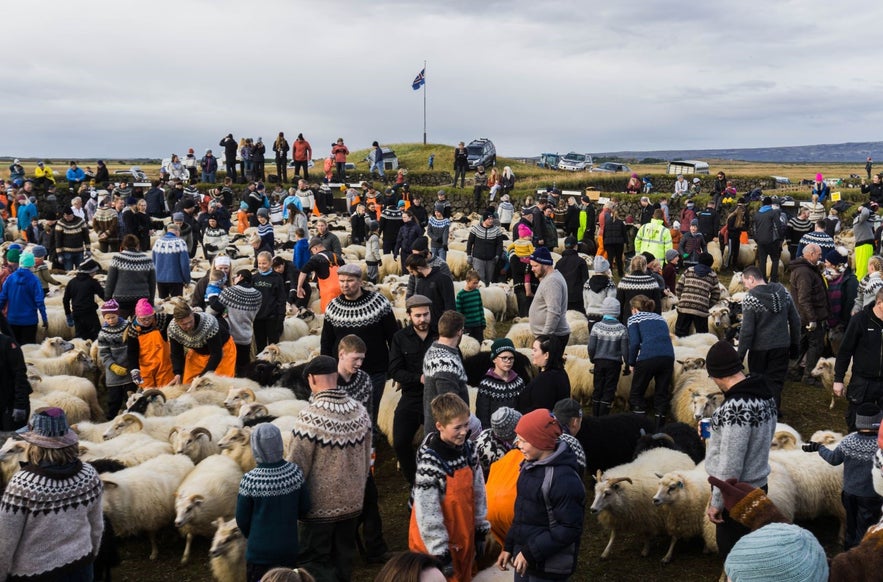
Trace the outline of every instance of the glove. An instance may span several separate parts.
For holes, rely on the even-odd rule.
[[[44,321],[42,325],[42,326],[44,329],[48,329],[48,321]]]
[[[24,423],[27,419],[27,415],[26,410],[17,408],[13,409],[12,418],[13,422],[17,424]]]
[[[451,557],[449,552],[445,552],[442,556],[435,556],[435,557],[439,564],[439,567],[442,573],[446,578],[450,578],[454,576],[454,569]]]
[[[467,264],[471,267],[473,264],[473,257],[471,256],[467,256]]]
[[[130,375],[132,379],[135,384],[142,384],[143,380],[140,373],[140,370],[136,369],[135,369],[130,372]]]
[[[795,360],[799,357],[800,353],[800,349],[799,345],[793,345],[789,347],[789,359],[794,360]]]
[[[72,315],[67,315],[66,318],[66,322],[68,327],[74,327],[75,325],[74,319]]]
[[[486,545],[486,532],[482,532],[476,529],[475,534],[475,552],[476,560],[480,559],[484,552]]]
[[[125,376],[128,371],[126,368],[115,363],[112,363],[109,368],[111,372],[112,372],[118,376]]]
[[[816,452],[820,449],[821,445],[820,443],[812,441],[802,444],[802,450],[805,452]]]

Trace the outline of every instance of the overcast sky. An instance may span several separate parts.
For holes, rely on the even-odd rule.
[[[878,40],[883,4],[845,0],[698,2],[649,0],[565,1],[365,0],[304,2],[300,0],[177,0],[173,1],[83,0],[39,8],[28,2],[5,3],[1,94],[4,142],[0,155],[60,157],[158,157],[215,147],[223,135],[262,137],[269,143],[281,129],[290,139],[302,131],[320,157],[340,135],[351,149],[367,147],[375,138],[382,143],[422,141],[423,94],[410,86],[427,59],[428,141],[447,144],[480,136],[491,137],[502,155],[535,155],[542,151],[754,147],[878,140],[883,115]]]

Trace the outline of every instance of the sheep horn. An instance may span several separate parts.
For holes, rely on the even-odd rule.
[[[210,441],[212,439],[212,435],[209,430],[204,427],[195,427],[190,430],[191,436],[196,437],[201,434],[203,434],[207,436]]]
[[[657,441],[660,440],[667,440],[670,444],[674,445],[675,443],[674,439],[669,435],[665,433],[656,433],[651,436],[652,439]]]
[[[608,485],[611,486],[624,481],[630,483],[628,484],[633,484],[632,478],[628,477],[619,477],[617,478],[612,478],[608,480]]]
[[[150,389],[141,393],[141,398],[150,398],[156,396],[162,397],[163,402],[166,402],[166,395],[161,390],[157,389]]]

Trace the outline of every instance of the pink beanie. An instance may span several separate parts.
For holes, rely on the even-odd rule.
[[[518,238],[532,237],[532,231],[528,226],[523,224],[518,224]]]
[[[136,317],[147,317],[151,316],[155,313],[154,309],[148,301],[147,299],[143,298],[138,300],[135,307],[135,313]]]
[[[823,181],[823,176],[821,173],[817,173],[815,178],[817,182],[819,182]]]

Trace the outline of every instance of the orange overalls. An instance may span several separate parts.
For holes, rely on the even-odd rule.
[[[159,330],[155,328],[145,333],[141,332],[138,337],[139,345],[139,368],[143,382],[143,388],[161,388],[167,386],[172,380],[174,376],[171,363],[169,345]]]
[[[202,373],[210,357],[210,354],[202,354],[193,349],[189,349],[185,357],[185,366],[183,378],[183,383],[188,384],[192,382],[195,377]],[[235,373],[236,353],[236,347],[231,335],[223,347],[223,355],[220,363],[214,371],[218,376],[234,377]]]
[[[517,482],[520,472],[520,466],[525,457],[518,448],[509,451],[503,457],[491,464],[486,485],[488,511],[487,518],[491,525],[491,533],[503,547],[504,546],[507,533],[514,519],[514,509],[517,492]]]
[[[338,297],[341,293],[340,285],[338,277],[338,272],[339,266],[337,256],[333,254],[333,259],[329,260],[329,276],[324,279],[317,277],[317,281],[320,298],[320,312],[324,314],[327,306],[334,298]]]

